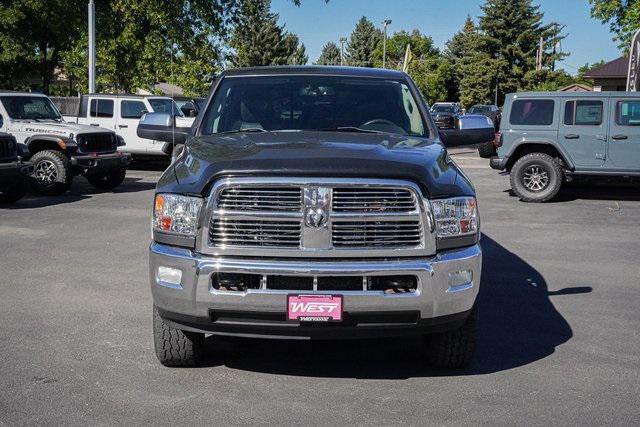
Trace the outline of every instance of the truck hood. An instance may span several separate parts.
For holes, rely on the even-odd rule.
[[[23,120],[19,121],[11,121],[8,127],[8,133],[21,132],[37,135],[51,135],[63,137],[70,137],[74,135],[90,133],[112,133],[113,131],[105,128],[66,122],[42,121],[32,121]]]
[[[204,195],[212,182],[222,177],[235,176],[281,176],[385,178],[406,179],[419,184],[426,195],[432,197],[475,194],[473,187],[447,155],[446,150],[439,142],[427,139],[383,134],[359,134],[335,132],[270,132],[260,133],[194,137],[187,142],[185,151],[175,163],[167,170],[158,183],[158,191]]]

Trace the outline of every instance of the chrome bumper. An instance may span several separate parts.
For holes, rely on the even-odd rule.
[[[373,291],[332,291],[331,294],[344,294],[344,311],[351,313],[419,312],[420,319],[439,318],[466,312],[472,308],[478,293],[481,276],[481,250],[479,244],[461,249],[446,251],[432,257],[391,260],[342,260],[338,261],[246,259],[202,256],[190,250],[152,243],[150,247],[150,278],[154,304],[163,312],[184,318],[209,319],[212,312],[253,312],[286,313],[286,295],[296,291],[257,289],[244,292],[215,291],[211,284],[211,274],[218,272],[226,272],[306,276],[341,275],[364,275],[369,276],[407,274],[415,275],[418,279],[418,288],[414,293],[389,294]],[[164,282],[158,278],[158,267],[168,267],[182,271],[180,284]],[[457,272],[470,270],[472,279],[469,283],[456,283]],[[307,295],[310,291],[297,291]]]

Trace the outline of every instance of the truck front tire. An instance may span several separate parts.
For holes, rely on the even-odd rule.
[[[69,160],[63,152],[51,150],[45,150],[35,153],[31,159],[34,165],[34,170],[30,180],[32,188],[38,193],[42,195],[55,196],[62,194],[70,188],[73,178]]]
[[[93,174],[88,174],[86,177],[90,184],[96,188],[100,190],[111,190],[117,187],[123,183],[126,175],[126,168],[118,168],[99,173]]]
[[[162,318],[154,305],[153,312],[153,321],[154,343],[156,355],[161,364],[168,367],[185,366],[195,366],[200,361],[204,345],[204,334],[184,331],[169,326]]]
[[[510,172],[510,179],[511,187],[514,192],[522,201],[539,203],[548,201],[554,198],[558,193],[561,187],[563,180],[563,172],[559,163],[551,156],[547,154],[539,152],[535,152],[526,155],[517,160]]]
[[[477,306],[474,307],[462,326],[454,330],[424,336],[423,341],[426,347],[428,361],[430,365],[440,368],[453,369],[461,369],[467,367],[472,359],[475,347],[477,318]]]

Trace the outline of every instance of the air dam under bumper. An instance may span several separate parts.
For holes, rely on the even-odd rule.
[[[473,306],[478,293],[481,275],[481,250],[479,244],[470,247],[442,252],[432,257],[389,260],[287,260],[205,257],[190,250],[152,243],[150,250],[150,270],[151,286],[154,302],[162,317],[175,328],[213,334],[268,338],[328,339],[407,335],[442,331],[458,327],[463,323]],[[409,293],[386,294],[381,291],[302,291],[258,289],[241,292],[220,291],[213,288],[211,276],[219,272],[289,275],[302,277],[346,275],[369,276],[414,275],[418,280],[417,291]],[[287,294],[343,294],[344,321],[340,323],[306,325],[286,320]],[[181,272],[173,275],[173,280],[165,281],[157,276],[160,266],[164,271]],[[464,283],[460,282],[461,273],[470,275],[471,280]]]

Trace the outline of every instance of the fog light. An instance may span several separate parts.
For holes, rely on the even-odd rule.
[[[449,287],[447,292],[455,292],[465,290],[470,288],[474,285],[472,284],[473,278],[473,270],[460,270],[455,272],[449,273]]]
[[[159,285],[173,288],[182,289],[181,283],[182,275],[182,270],[169,267],[160,266],[157,271],[156,280]]]

